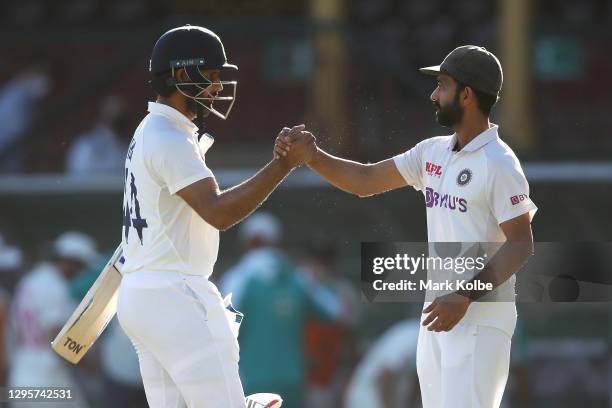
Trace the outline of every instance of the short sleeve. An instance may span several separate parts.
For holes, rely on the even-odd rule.
[[[151,164],[154,172],[167,188],[170,194],[174,194],[178,191],[204,178],[213,177],[213,173],[207,166],[203,155],[198,144],[195,139],[181,134],[171,134],[173,133],[159,136],[151,155]]]
[[[422,141],[409,150],[404,153],[394,156],[393,159],[398,170],[407,183],[417,190],[423,190],[422,175],[422,155],[425,141]]]
[[[508,155],[497,161],[489,161],[488,199],[494,216],[499,224],[528,212],[531,221],[537,210],[537,207],[532,201],[529,195],[529,185],[518,160],[516,157]]]

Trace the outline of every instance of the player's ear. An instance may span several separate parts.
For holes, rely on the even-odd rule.
[[[476,98],[476,96],[473,90],[470,86],[465,86],[461,92],[460,96],[460,100],[461,100],[464,106],[466,106],[470,104],[477,103]]]
[[[189,78],[184,68],[180,68],[180,69],[175,70],[175,78],[179,83],[182,82],[189,82]]]

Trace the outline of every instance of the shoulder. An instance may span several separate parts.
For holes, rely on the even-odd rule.
[[[139,132],[146,138],[148,143],[152,142],[169,143],[168,141],[179,140],[186,137],[187,133],[176,124],[161,115],[150,114],[145,118]]]
[[[484,153],[487,160],[487,166],[490,171],[503,170],[501,171],[518,170],[522,173],[520,162],[516,155],[510,146],[509,146],[502,140],[499,138],[486,144],[483,148]]]
[[[514,186],[519,185],[528,188],[528,181],[525,175],[520,162],[514,152],[506,143],[499,139],[489,143],[482,148],[486,157],[486,169],[488,177],[487,187],[492,191],[501,188],[507,188],[507,186]]]
[[[446,150],[453,136],[451,134],[446,136],[437,136],[425,139],[420,142],[415,146],[415,150],[418,152],[420,157],[424,157],[425,156],[431,158],[435,156],[441,152]]]
[[[420,146],[421,149],[425,149],[441,147],[447,147],[451,140],[453,136],[451,135],[447,135],[445,136],[437,136],[425,139],[418,143],[416,146]]]
[[[419,142],[412,148],[404,152],[399,154],[398,157],[414,157],[414,153],[421,155],[427,151],[435,149],[445,148],[451,140],[452,136],[450,135],[445,136],[437,136],[425,139]]]
[[[187,132],[161,115],[149,115],[146,121],[143,125],[140,131],[141,135],[141,139],[148,149],[164,153],[168,153],[177,150],[181,150],[187,148],[194,148],[196,144],[192,136]]]

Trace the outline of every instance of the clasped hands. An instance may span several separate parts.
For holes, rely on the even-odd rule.
[[[305,130],[305,125],[302,124],[291,128],[285,127],[280,131],[275,141],[274,152],[274,159],[283,161],[292,168],[306,164],[312,160],[317,151],[316,140],[313,134]]]

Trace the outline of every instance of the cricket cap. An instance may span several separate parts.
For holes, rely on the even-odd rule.
[[[503,73],[501,65],[498,59],[494,54],[482,47],[471,45],[465,45],[455,49],[448,54],[440,65],[425,67],[418,70],[424,74],[436,76],[442,74],[449,75],[457,81],[484,93],[497,96],[502,88],[503,80]]]
[[[240,241],[245,242],[255,238],[259,238],[263,240],[268,244],[273,245],[278,243],[282,235],[282,226],[277,217],[269,213],[263,211],[259,211],[247,218],[241,225],[238,233]]]
[[[83,233],[74,231],[70,231],[62,234],[57,238],[54,244],[54,248],[55,255],[61,258],[69,258],[78,260],[86,264],[96,261],[99,255],[96,249],[95,241],[89,236]]]

